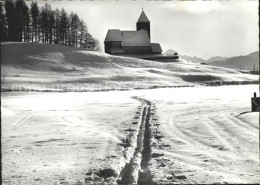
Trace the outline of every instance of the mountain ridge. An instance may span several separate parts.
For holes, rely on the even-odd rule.
[[[216,61],[220,61],[228,59],[229,57],[215,56],[216,57],[212,57],[205,61],[208,63]]]
[[[259,69],[259,51],[255,51],[255,52],[250,53],[247,55],[243,55],[232,57],[222,60],[218,60],[210,62],[207,63],[210,65],[211,65],[215,66],[228,68],[245,70],[249,70],[251,71]]]
[[[192,57],[187,55],[181,55],[179,54],[180,59],[185,60],[190,62],[199,63],[204,63],[207,61],[202,58],[195,56]],[[177,52],[175,50],[171,49],[168,50],[162,54],[166,55],[173,55]]]
[[[179,54],[180,59],[186,60],[195,63],[206,63],[209,65],[234,69],[255,70],[259,69],[259,51],[255,51],[255,52],[250,53],[247,55],[242,55],[230,57],[215,56],[210,58],[206,60],[196,56],[190,57],[192,56],[185,55],[181,55]],[[172,55],[177,51],[170,49],[169,49],[163,54],[166,55]]]

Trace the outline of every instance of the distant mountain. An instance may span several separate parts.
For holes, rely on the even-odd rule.
[[[259,51],[255,51],[257,52],[250,53],[249,55],[243,56],[239,56],[228,58],[227,59],[210,62],[207,63],[214,66],[216,66],[228,68],[236,69],[253,70],[255,64],[255,69],[259,69]]]
[[[204,59],[194,56],[193,57],[185,55],[181,55],[179,54],[180,59],[182,59],[190,62],[197,63],[205,63],[206,61]],[[176,51],[171,49],[167,50],[164,54],[165,55],[174,55]]]
[[[228,59],[228,57],[214,56],[216,57],[212,57],[206,61],[208,63],[216,61],[222,61]]]
[[[204,59],[194,56],[193,57],[185,55],[180,55],[180,59],[181,59],[189,61],[196,63],[205,63],[206,61]]]

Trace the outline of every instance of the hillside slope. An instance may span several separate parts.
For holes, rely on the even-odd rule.
[[[113,56],[100,52],[92,51],[88,51],[84,49],[65,46],[47,44],[25,43],[2,43],[1,48],[2,53],[1,58],[1,67],[2,74],[6,74],[6,77],[2,89],[9,90],[20,90],[20,87],[41,90],[56,89],[79,90],[93,90],[116,89],[149,88],[156,86],[192,85],[209,81],[244,81],[257,80],[258,76],[242,73],[236,70],[228,69],[212,66],[207,66],[188,62],[184,60],[180,60],[174,63],[164,63],[124,57]]]
[[[241,69],[239,68],[246,70],[253,70],[254,64],[255,64],[255,68],[258,69],[259,67],[259,51],[257,51],[245,56],[238,56],[230,58],[223,60],[219,60],[211,62],[208,63],[211,65],[235,69]]]

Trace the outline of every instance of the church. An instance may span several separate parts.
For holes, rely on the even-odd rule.
[[[105,53],[116,55],[154,55],[159,54],[159,55],[163,52],[159,43],[151,43],[151,37],[150,22],[144,11],[143,12],[143,8],[140,16],[136,24],[136,31],[124,31],[117,29],[108,29],[106,37],[104,43],[105,49]]]

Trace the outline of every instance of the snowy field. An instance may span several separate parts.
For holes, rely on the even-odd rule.
[[[185,88],[185,89],[158,90],[153,94],[147,94],[147,98],[154,101],[157,105],[160,122],[159,131],[163,137],[162,139],[163,147],[159,147],[153,151],[163,156],[159,158],[152,159],[154,173],[156,177],[154,181],[164,182],[165,184],[174,183],[192,183],[190,184],[199,183],[251,183],[260,182],[259,149],[259,113],[248,112],[251,108],[250,98],[254,92],[259,92],[258,86],[238,86]]]
[[[134,122],[137,113],[140,109],[141,103],[130,97],[135,96],[147,99],[155,104],[158,117],[158,132],[163,136],[159,139],[158,144],[152,147],[152,157],[148,165],[153,182],[160,184],[196,183],[253,183],[260,182],[259,151],[259,113],[250,113],[251,107],[250,99],[258,89],[258,85],[244,85],[242,86],[196,87],[126,91],[67,93],[2,93],[2,158],[3,162],[2,169],[3,184],[84,184],[87,172],[92,169],[97,169],[122,163],[123,148],[119,145],[126,136],[125,130]]]
[[[135,111],[139,104],[137,101],[125,96],[122,98],[118,95],[109,92],[107,93],[74,93],[54,94],[50,93],[40,94],[18,94],[2,95],[2,126],[3,184],[59,184],[63,182],[71,184],[83,179],[85,174],[89,169],[106,165],[105,159],[112,156],[116,156],[120,149],[118,145],[124,136],[124,129],[127,128],[134,116]]]

